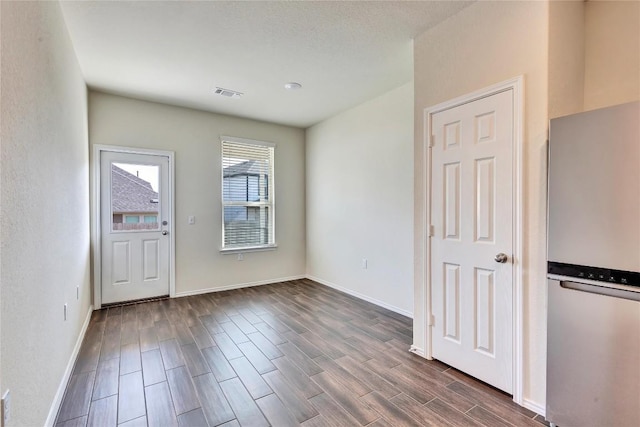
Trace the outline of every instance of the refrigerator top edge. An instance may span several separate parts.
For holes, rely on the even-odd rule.
[[[548,172],[548,262],[632,272],[640,272],[640,102],[633,102],[554,119],[550,121],[549,159]]]
[[[629,108],[638,108],[640,105],[640,100],[625,103],[613,105],[605,107],[583,111],[578,113],[574,113],[562,116],[557,117],[550,119],[551,123],[557,120],[561,120],[567,118],[572,117],[577,119],[583,116],[588,116],[592,114],[596,114],[596,115],[600,112],[607,112],[615,114],[615,111],[619,109],[622,110]]]

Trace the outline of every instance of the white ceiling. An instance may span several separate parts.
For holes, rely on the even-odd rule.
[[[412,80],[413,73],[412,38],[458,12],[471,3],[459,1],[265,1],[153,2],[131,1],[63,2],[62,9],[86,81],[90,88],[138,98],[299,127],[307,127]],[[216,86],[243,92],[243,97],[235,99],[212,95]],[[288,92],[282,85],[291,81],[302,83],[303,89]]]

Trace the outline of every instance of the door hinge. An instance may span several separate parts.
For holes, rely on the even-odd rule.
[[[429,147],[433,147],[434,145],[434,143],[436,136],[435,134],[432,134],[429,140],[428,148]]]
[[[435,316],[432,314],[431,313],[428,317],[428,320],[427,325],[430,326],[435,326]]]
[[[433,237],[435,233],[434,232],[434,227],[433,225],[429,225],[428,228],[428,237]]]

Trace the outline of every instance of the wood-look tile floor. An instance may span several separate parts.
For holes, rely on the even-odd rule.
[[[510,397],[437,361],[427,361],[408,352],[412,337],[411,320],[397,314],[308,280],[300,280],[271,285],[111,308],[94,312],[56,421],[57,426],[226,426],[434,426],[542,426],[543,418],[513,403]]]

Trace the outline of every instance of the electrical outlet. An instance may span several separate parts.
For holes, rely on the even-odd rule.
[[[237,256],[237,260],[239,261],[243,261],[244,258],[243,253],[238,253]]]
[[[10,418],[10,392],[8,389],[4,394],[1,401],[0,409],[1,413],[0,415],[0,419],[2,426],[6,426]]]
[[[67,307],[68,309],[66,302],[64,305],[64,321],[68,320],[67,319]]]
[[[365,258],[363,258],[362,261],[362,267],[363,269],[367,269],[368,267],[368,260]]]

